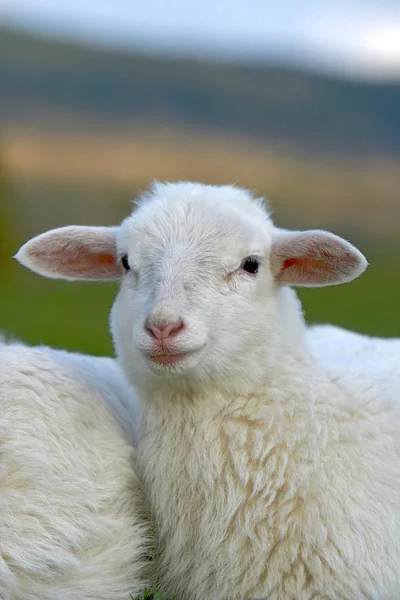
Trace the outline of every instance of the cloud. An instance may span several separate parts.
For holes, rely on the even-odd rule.
[[[400,76],[400,5],[397,10],[389,14],[376,11],[357,13],[353,12],[350,19],[348,14],[324,12],[313,16],[312,23],[309,23],[309,30],[307,47],[309,52],[318,56],[322,51],[323,59],[335,63],[343,70],[357,72],[361,75],[386,76]]]
[[[272,58],[315,65],[348,73],[377,76],[400,75],[400,0],[327,0],[323,2],[315,0],[282,0],[278,3],[265,0],[203,0],[194,4],[183,0],[149,0],[134,3],[129,0],[56,0],[0,0],[0,21],[48,32],[61,37],[73,37],[115,45],[201,55],[216,58],[230,58],[241,60]]]

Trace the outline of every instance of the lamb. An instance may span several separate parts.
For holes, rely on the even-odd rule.
[[[161,588],[181,600],[397,600],[400,596],[400,415],[398,362],[391,364],[390,383],[381,394],[380,383],[364,386],[348,376],[336,377],[319,356],[321,348],[307,329],[293,286],[322,286],[349,282],[366,270],[366,259],[353,245],[333,234],[318,230],[300,232],[278,229],[261,199],[238,187],[180,183],[156,183],[143,195],[133,213],[118,228],[68,227],[46,232],[24,245],[16,257],[23,265],[45,276],[69,279],[121,279],[121,286],[111,313],[111,329],[119,361],[138,395],[141,413],[138,456],[159,538]],[[363,378],[362,366],[357,366],[357,377]]]
[[[133,447],[131,422],[134,417],[132,392],[113,359],[97,358],[40,347],[30,348],[18,343],[0,343],[0,600],[127,600],[140,594],[147,585],[147,567],[151,540],[145,518],[145,505]]]

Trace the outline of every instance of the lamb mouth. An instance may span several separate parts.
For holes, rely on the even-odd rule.
[[[191,352],[184,352],[186,353],[168,354],[149,355],[150,360],[154,363],[159,364],[172,364],[180,362],[193,353]]]
[[[153,354],[147,354],[147,358],[149,359],[152,364],[167,365],[172,365],[180,363],[198,353],[202,350],[203,346],[186,351],[180,352],[170,352],[166,351]]]

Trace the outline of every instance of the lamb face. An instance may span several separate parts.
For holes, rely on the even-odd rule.
[[[241,363],[241,356],[249,346],[259,343],[269,328],[277,292],[269,267],[272,226],[265,211],[244,194],[230,188],[214,188],[206,194],[203,186],[189,186],[185,195],[183,189],[158,186],[151,201],[141,205],[137,211],[122,224],[118,238],[118,254],[125,266],[120,291],[112,312],[112,330],[118,353],[122,359],[126,370],[134,378],[188,378],[205,382],[214,381],[218,377],[231,377],[249,366]],[[239,202],[248,204],[249,209],[246,214]]]

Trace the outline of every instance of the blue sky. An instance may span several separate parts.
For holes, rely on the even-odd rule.
[[[321,68],[363,77],[400,77],[400,0],[253,0],[4,0],[0,0],[0,22],[46,32],[58,37],[71,37],[97,43],[228,60],[257,60],[272,59],[312,65]]]

